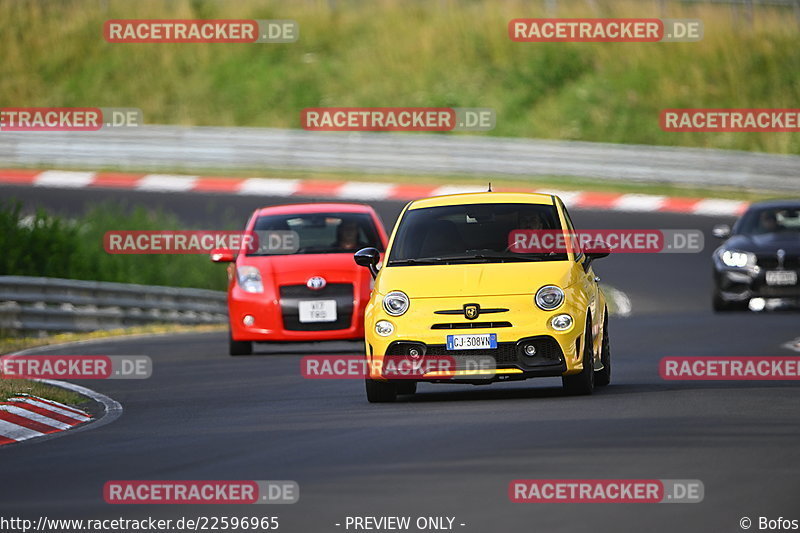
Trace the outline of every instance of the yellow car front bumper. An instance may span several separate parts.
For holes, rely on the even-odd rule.
[[[371,379],[386,380],[382,363],[385,356],[409,357],[416,351],[416,358],[449,357],[458,362],[467,358],[486,357],[493,359],[494,367],[477,370],[460,369],[444,372],[428,372],[418,377],[420,381],[490,382],[574,374],[583,370],[583,346],[586,321],[585,302],[564,303],[558,310],[547,312],[534,307],[529,295],[505,295],[472,299],[468,302],[463,298],[436,298],[416,299],[407,313],[399,317],[391,317],[378,305],[367,306],[365,334]],[[492,333],[496,335],[497,347],[477,350],[447,350],[447,336],[451,335]],[[573,317],[573,325],[565,331],[558,331],[551,326],[553,316],[566,313]],[[375,324],[379,321],[389,321],[395,329],[388,337],[376,334]],[[479,315],[471,320],[458,313],[467,304],[479,305]],[[535,347],[535,355],[526,355],[524,348],[527,343]]]

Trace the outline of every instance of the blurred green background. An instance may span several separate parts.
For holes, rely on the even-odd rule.
[[[141,206],[133,207],[118,203],[101,204],[79,218],[64,218],[40,210],[32,214],[25,215],[19,202],[0,200],[0,271],[0,275],[43,276],[48,277],[201,288],[224,290],[227,284],[224,265],[215,264],[210,261],[208,254],[108,254],[102,244],[106,231],[182,229],[186,227],[174,215]]]
[[[291,1],[155,0],[24,1],[0,0],[0,103],[4,106],[110,106],[142,108],[146,123],[298,128],[301,108],[321,106],[426,106],[491,107],[497,111],[497,127],[490,135],[723,148],[800,154],[800,135],[790,133],[664,133],[657,125],[660,109],[689,107],[792,108],[800,103],[800,25],[792,8],[764,7],[747,8],[709,2],[586,0],[295,0]],[[703,41],[692,43],[515,43],[506,34],[509,19],[541,16],[700,18],[706,27]],[[218,18],[295,19],[300,24],[300,40],[290,44],[109,44],[102,37],[103,22],[111,18]]]

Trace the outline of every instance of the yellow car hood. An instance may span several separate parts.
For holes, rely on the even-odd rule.
[[[433,265],[395,266],[382,268],[375,287],[380,294],[385,294],[393,290],[401,290],[411,298],[515,295],[535,293],[541,286],[551,284],[566,288],[578,280],[572,279],[575,269],[570,261],[544,261],[534,262],[443,265]]]

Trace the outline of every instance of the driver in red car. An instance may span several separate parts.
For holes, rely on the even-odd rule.
[[[344,250],[358,250],[361,246],[358,239],[359,229],[358,224],[352,220],[345,220],[337,227],[337,241],[334,247]]]

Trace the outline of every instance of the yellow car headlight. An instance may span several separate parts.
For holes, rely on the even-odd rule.
[[[564,301],[564,293],[562,289],[554,285],[547,285],[540,288],[535,295],[535,304],[541,309],[547,311],[551,311],[556,309],[562,305]]]
[[[387,314],[394,316],[401,316],[408,310],[410,302],[408,297],[403,291],[390,291],[383,299],[383,307]]]

